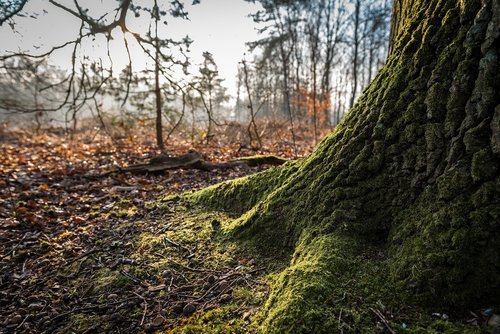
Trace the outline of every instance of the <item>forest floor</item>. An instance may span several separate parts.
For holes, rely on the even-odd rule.
[[[72,139],[56,133],[35,134],[31,131],[1,132],[0,180],[0,333],[22,332],[79,333],[110,332],[205,332],[229,333],[254,331],[251,319],[266,298],[268,287],[264,277],[267,268],[242,251],[221,243],[217,236],[218,217],[195,214],[196,209],[170,203],[162,205],[160,199],[169,195],[195,190],[223,181],[255,173],[270,166],[247,167],[243,166],[208,171],[186,168],[146,174],[117,173],[99,177],[95,176],[122,166],[146,161],[160,153],[144,137],[130,136],[112,142],[106,137],[92,137],[89,132],[80,133]],[[297,152],[289,144],[275,145],[257,151],[236,145],[202,145],[178,140],[167,148],[170,155],[181,155],[192,149],[200,152],[204,160],[215,163],[255,154],[272,154],[289,159],[308,154],[313,148],[308,142],[299,143]]]

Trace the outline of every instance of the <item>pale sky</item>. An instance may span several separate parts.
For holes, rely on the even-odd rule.
[[[235,95],[237,64],[242,58],[246,50],[245,42],[253,41],[259,38],[255,30],[255,24],[247,15],[258,10],[260,6],[240,0],[202,0],[200,4],[195,6],[191,5],[192,0],[183,0],[189,15],[189,21],[167,17],[166,37],[174,39],[188,35],[194,41],[190,48],[192,61],[196,64],[202,61],[202,52],[207,51],[212,53],[219,69],[220,76],[225,79],[224,85],[228,88],[230,94]],[[69,14],[53,6],[46,0],[30,0],[25,8],[28,13],[36,13],[40,14],[37,19],[27,18],[17,18],[16,32],[12,31],[8,24],[4,24],[0,29],[0,53],[30,50],[35,53],[44,51],[49,47],[74,39],[78,32],[79,22]],[[118,32],[112,51],[112,56],[114,64],[118,69],[128,63],[127,57]],[[105,58],[105,47],[104,40],[97,39],[94,43],[90,43],[83,46],[83,53]],[[66,50],[55,53],[51,61],[62,67],[68,67],[70,63],[70,47]],[[80,2],[92,9],[96,8],[101,9],[108,5],[114,6],[117,2],[110,0],[86,0]],[[134,70],[140,70],[142,54],[137,50],[132,50],[134,60],[136,65]],[[149,5],[150,1],[134,1],[139,5]],[[60,2],[71,6],[72,1],[60,0]],[[39,48],[33,49],[33,44]]]

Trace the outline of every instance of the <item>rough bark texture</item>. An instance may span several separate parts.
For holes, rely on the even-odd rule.
[[[391,53],[385,66],[337,129],[322,142],[310,157],[251,177],[219,185],[192,195],[191,200],[211,208],[228,210],[240,217],[226,227],[226,232],[262,253],[283,255],[285,269],[276,274],[263,316],[263,332],[364,332],[376,316],[367,309],[379,301],[388,306],[412,305],[414,309],[471,309],[496,303],[500,300],[500,177],[500,90],[499,59],[500,3],[496,0],[471,1],[467,0],[396,0]]]

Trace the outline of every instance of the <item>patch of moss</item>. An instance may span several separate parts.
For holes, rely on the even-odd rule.
[[[282,168],[272,168],[260,173],[238,179],[233,181],[225,182],[206,188],[187,197],[189,201],[195,204],[207,206],[218,209],[242,214],[268,195],[272,191],[279,187],[281,183],[298,170],[296,162],[289,162]]]
[[[255,324],[250,324],[242,319],[238,307],[234,305],[229,305],[202,313],[198,312],[184,322],[183,326],[176,327],[170,330],[169,333],[198,334],[211,334],[218,333],[222,334],[251,333],[255,333],[257,332]]]
[[[57,333],[78,332],[83,332],[94,326],[98,321],[98,316],[94,315],[91,315],[83,313],[76,313],[71,315],[67,321],[66,325],[58,330]]]
[[[469,203],[464,194],[445,201],[436,198],[436,189],[431,188],[426,190],[415,204],[398,214],[396,219],[398,223],[393,231],[390,262],[391,274],[403,290],[406,290],[410,299],[422,305],[442,305],[453,306],[474,304],[479,294],[483,295],[480,303],[494,303],[499,297],[497,292],[499,284],[494,263],[498,257],[497,250],[500,245],[498,240],[490,237],[495,229],[491,224],[493,217],[488,214],[488,210],[472,211]],[[484,293],[486,286],[488,293]]]
[[[91,211],[89,214],[89,218],[92,219],[98,218],[101,214],[101,212],[99,211]]]
[[[471,186],[472,180],[470,174],[462,167],[457,166],[449,170],[445,173],[437,178],[437,189],[440,199],[451,199],[461,194]]]
[[[109,268],[102,268],[95,273],[94,280],[94,285],[93,290],[97,293],[103,293],[112,289],[117,289],[122,288],[128,286],[131,282],[129,278],[121,274],[120,272],[108,269]]]
[[[135,215],[137,213],[137,209],[135,206],[127,209],[125,209],[113,210],[108,213],[107,217],[110,218],[123,218]]]
[[[419,326],[414,327],[416,328],[410,328],[403,331],[403,333],[414,334],[476,334],[483,333],[480,328],[471,326],[464,325],[443,321],[436,321],[425,327]]]
[[[472,159],[471,172],[472,178],[476,181],[485,181],[489,180],[493,178],[497,175],[498,171],[498,161],[496,161],[492,153],[489,149],[482,149],[474,154]]]

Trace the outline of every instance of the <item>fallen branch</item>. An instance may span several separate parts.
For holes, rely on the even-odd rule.
[[[147,163],[136,164],[124,167],[119,167],[110,171],[96,175],[87,175],[88,178],[96,178],[105,177],[117,173],[127,172],[140,173],[148,173],[161,172],[166,170],[183,168],[198,169],[208,171],[215,169],[224,169],[242,166],[255,167],[263,165],[271,165],[275,166],[284,164],[288,160],[272,155],[260,155],[240,158],[221,163],[212,163],[202,160],[201,154],[196,151],[190,151],[187,153],[177,157],[170,157],[163,155],[151,158]]]
[[[179,157],[170,157],[163,155],[158,156],[153,158],[147,163],[131,165],[129,166],[120,168],[120,172],[157,172],[166,170],[171,169],[186,168],[191,168],[196,167],[200,164],[201,158],[201,154],[195,151],[191,151]]]
[[[246,165],[250,167],[254,167],[264,165],[269,165],[276,166],[281,165],[287,162],[289,160],[272,155],[256,155],[254,156],[244,157],[229,161],[230,162],[218,164],[221,165],[227,165],[231,167],[239,165]]]

